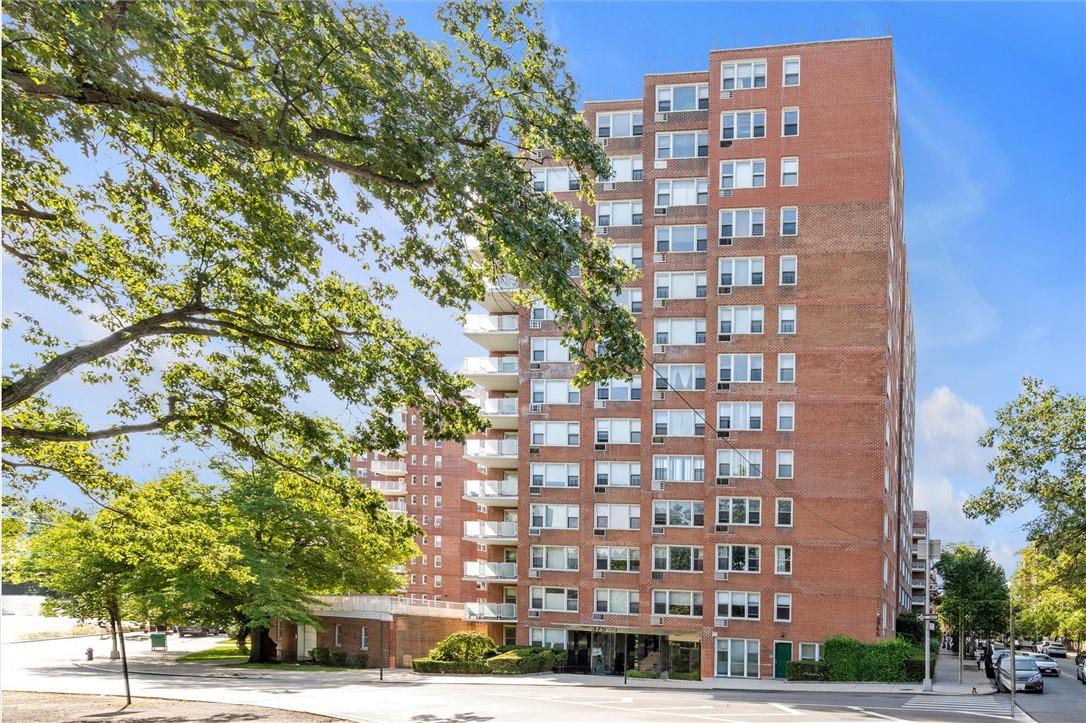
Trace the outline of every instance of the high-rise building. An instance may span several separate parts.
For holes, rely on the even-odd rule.
[[[929,599],[928,593],[936,593],[936,583],[933,567],[940,553],[942,541],[930,538],[929,515],[927,511],[912,510],[912,530],[911,579],[910,583],[911,591],[910,609],[917,614],[928,612],[927,605]]]
[[[789,660],[819,658],[823,640],[840,632],[867,642],[894,635],[896,614],[910,608],[914,355],[903,226],[903,175],[891,39],[879,38],[709,51],[707,70],[645,75],[642,98],[586,103],[584,117],[611,158],[614,176],[596,182],[594,207],[579,197],[577,176],[541,152],[526,157],[535,189],[579,207],[614,244],[615,254],[643,272],[620,296],[637,317],[646,342],[643,372],[579,390],[553,314],[541,304],[527,310],[511,304],[504,280],[486,293],[485,314],[468,317],[464,332],[486,350],[464,368],[488,394],[482,405],[495,429],[465,445],[466,459],[479,467],[478,479],[464,483],[482,506],[461,530],[486,568],[478,594],[481,610],[519,642],[569,648],[571,664],[587,672],[614,673],[627,667],[677,676],[781,677]]]

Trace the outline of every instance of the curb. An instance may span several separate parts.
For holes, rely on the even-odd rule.
[[[99,634],[95,633],[94,634],[62,636],[58,637],[42,638],[24,639],[8,641],[3,641],[3,645],[19,644],[54,641],[59,640],[72,640],[86,638],[93,638],[99,640],[104,640],[109,638],[102,638]]]

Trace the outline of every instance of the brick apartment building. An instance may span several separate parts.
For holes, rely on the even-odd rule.
[[[941,552],[941,540],[930,538],[929,515],[927,511],[912,510],[912,542],[911,565],[911,610],[918,614],[926,612],[927,588],[934,594],[936,589],[933,567]]]

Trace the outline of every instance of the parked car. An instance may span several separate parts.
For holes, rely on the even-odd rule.
[[[1042,653],[1044,652],[1044,648],[1050,643],[1046,640],[1042,640],[1036,644],[1035,648],[1035,652]]]
[[[1001,692],[1010,692],[1010,686],[1014,686],[1016,691],[1044,693],[1044,688],[1043,678],[1037,664],[1032,658],[1022,657],[1016,657],[1014,661],[1014,670],[1013,681],[1010,668],[1010,656],[1006,655],[1001,657],[997,670],[997,689]]]
[[[1084,685],[1086,685],[1086,657],[1076,664],[1076,678]]]
[[[1063,644],[1052,642],[1045,646],[1042,652],[1047,655],[1054,657],[1067,657],[1067,649]]]
[[[1075,660],[1075,665],[1077,666],[1082,664],[1086,659],[1086,648],[1076,653]]]
[[[1025,639],[1021,639],[1015,642],[1015,649],[1024,649],[1032,651],[1036,649],[1036,642],[1032,640]]]
[[[1048,655],[1040,653],[1027,653],[1022,657],[1028,657],[1035,661],[1042,675],[1060,676],[1060,665]]]
[[[214,634],[215,629],[207,626],[187,625],[178,626],[178,636],[183,637],[187,635],[192,636],[206,636]]]

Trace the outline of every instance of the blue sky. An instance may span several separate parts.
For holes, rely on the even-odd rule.
[[[569,66],[586,99],[638,97],[644,73],[705,69],[709,49],[891,33],[894,37],[906,178],[906,229],[917,340],[918,422],[916,504],[932,511],[935,536],[990,546],[999,561],[1009,563],[1022,543],[1021,516],[986,526],[960,516],[961,497],[984,486],[986,456],[973,444],[1000,405],[1016,396],[1021,375],[1035,375],[1068,391],[1086,391],[1086,244],[1083,123],[1086,13],[1082,4],[998,3],[941,4],[589,3],[546,3],[543,13],[552,39],[567,48]],[[463,338],[451,318],[408,291],[401,309],[407,324],[439,340],[443,359],[451,366],[479,350]],[[439,37],[432,3],[391,3],[388,8],[422,36]],[[160,457],[158,445],[140,444],[127,471],[145,479],[179,461],[200,462],[199,457]],[[5,263],[5,315],[35,303],[19,286],[17,269]],[[94,334],[85,323],[66,321],[76,338]],[[19,343],[7,339],[7,360],[20,351]],[[334,417],[340,409],[322,409]]]

